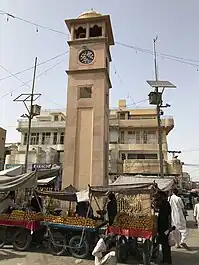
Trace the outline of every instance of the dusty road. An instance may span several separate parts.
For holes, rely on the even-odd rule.
[[[65,256],[60,257],[56,257],[46,253],[42,253],[42,250],[38,250],[35,252],[23,253],[15,252],[11,249],[6,249],[0,250],[0,265],[47,265],[45,264],[52,265],[75,265],[75,259],[71,257]],[[174,248],[172,253],[173,259],[173,265],[189,265],[187,264],[195,265],[199,265],[199,230],[194,227],[192,221],[189,221],[189,238],[188,242],[187,242],[191,249],[192,250],[188,251],[182,249],[178,250]],[[94,265],[94,260],[85,260],[80,264],[85,265]]]

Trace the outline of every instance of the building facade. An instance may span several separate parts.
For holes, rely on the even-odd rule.
[[[132,174],[155,175],[159,175],[158,144],[158,140],[156,114],[156,110],[150,108],[138,109],[128,109],[124,100],[119,100],[118,109],[113,109],[109,111],[109,175],[116,176],[122,174]],[[29,169],[34,163],[41,164],[63,164],[64,160],[64,146],[66,115],[66,110],[42,110],[40,116],[36,116],[32,121],[32,125],[30,141],[29,158]],[[17,129],[21,134],[21,143],[9,144],[6,145],[7,152],[5,164],[7,168],[15,165],[24,164],[27,139],[28,125],[28,119],[24,118],[17,121]],[[161,121],[162,125],[163,146],[164,166],[164,173],[167,175],[175,175],[177,176],[182,174],[182,168],[181,161],[177,159],[168,160],[167,153],[167,137],[175,125],[172,117],[163,117]]]
[[[65,110],[43,110],[40,115],[35,117],[32,121],[31,128],[30,143],[28,159],[28,168],[31,169],[33,164],[52,164],[63,163],[64,140],[65,124]],[[8,165],[20,164],[24,164],[25,160],[25,154],[27,141],[28,127],[28,118],[24,118],[17,121],[17,125],[16,129],[21,133],[21,139],[20,144],[8,145],[10,146],[6,148],[10,151],[6,156],[5,164]]]
[[[109,170],[110,174],[116,175],[121,173],[128,174],[159,175],[160,171],[159,166],[158,128],[157,121],[157,113],[155,108],[141,109],[128,109],[125,100],[119,100],[118,109],[110,111],[109,122],[110,129],[109,140]],[[168,135],[174,127],[174,121],[172,117],[162,117],[161,120],[162,144],[164,163],[164,175],[180,175],[182,171],[182,166],[180,161],[176,159],[168,162],[167,151],[168,151],[167,140]]]
[[[1,171],[4,167],[5,155],[5,148],[6,134],[6,130],[4,130],[4,129],[0,127],[0,169]]]

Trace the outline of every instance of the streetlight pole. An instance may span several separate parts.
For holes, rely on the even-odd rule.
[[[27,142],[25,156],[25,160],[24,169],[25,173],[27,172],[28,162],[28,157],[30,141],[31,128],[31,124],[33,116],[33,106],[34,96],[35,80],[36,74],[37,62],[37,58],[36,56],[35,60],[33,76],[32,88],[31,93],[30,104],[30,108],[28,116],[28,127]]]
[[[158,90],[158,86],[157,88],[156,86],[155,91],[157,95],[157,101],[156,105],[157,115],[158,135],[158,139],[159,153],[159,160],[160,174],[161,178],[164,178],[164,166],[163,161],[164,161],[163,157],[162,146],[162,132],[161,123],[160,112],[160,108],[162,101],[162,94],[160,100],[158,100],[159,91]],[[158,38],[157,36],[153,41],[154,41],[153,45],[154,51],[154,58],[155,76],[155,81],[158,81],[158,76],[157,61],[156,46],[156,42]]]
[[[27,118],[28,118],[28,129],[26,145],[25,158],[24,169],[24,173],[26,173],[28,168],[28,157],[30,141],[31,130],[31,126],[32,120],[35,116],[40,115],[40,112],[41,106],[34,104],[33,106],[34,101],[35,101],[42,95],[39,93],[34,93],[35,83],[36,76],[37,60],[37,56],[35,59],[33,76],[33,80],[31,89],[31,93],[25,94],[27,93],[23,93],[21,94],[16,98],[13,100],[16,102],[23,102],[27,110],[28,114],[24,114],[20,117]],[[27,106],[27,102],[30,102],[30,107]]]

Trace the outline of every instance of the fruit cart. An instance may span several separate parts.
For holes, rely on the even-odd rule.
[[[21,251],[24,251],[28,249],[34,238],[38,236],[38,231],[40,235],[40,223],[42,216],[38,214],[29,212],[21,211],[13,211],[9,214],[0,214],[0,247],[2,247],[6,244],[13,245],[14,249]],[[12,177],[7,175],[1,176],[0,183],[0,192],[5,193],[16,190],[21,189],[30,189],[36,185],[36,174],[33,172],[28,173]]]
[[[152,259],[153,258],[157,258],[159,247],[157,240],[156,223],[156,218],[154,210],[152,208],[152,202],[155,195],[158,189],[156,184],[149,184],[145,184],[117,185],[110,185],[106,187],[91,187],[91,191],[93,196],[97,197],[106,196],[110,192],[114,192],[116,196],[117,200],[118,213],[116,217],[112,226],[108,228],[108,233],[112,233],[117,235],[117,257],[119,262],[125,262],[130,254],[138,258],[138,257],[143,259],[144,265],[149,265]]]
[[[41,232],[41,228],[40,223],[43,217],[39,214],[29,212],[21,211],[17,210],[19,211],[14,211],[10,214],[1,214],[0,217],[0,245],[1,249],[4,245],[13,245],[14,249],[19,251],[23,251],[27,250],[30,246],[33,241],[34,243],[34,239],[38,239],[38,234],[42,233]]]
[[[76,258],[81,259],[86,258],[93,249],[99,238],[99,235],[101,230],[102,222],[98,220],[94,220],[89,218],[85,218],[73,216],[68,216],[67,214],[64,216],[60,216],[48,215],[44,216],[44,221],[40,222],[42,226],[46,227],[48,234],[47,238],[49,251],[54,255],[61,255],[68,250],[72,256]],[[70,202],[69,204],[77,202],[76,192],[55,192],[45,191],[47,192],[36,191],[37,195],[45,196],[62,201],[66,201]]]

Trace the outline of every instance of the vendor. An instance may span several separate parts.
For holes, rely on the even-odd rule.
[[[109,198],[109,202],[108,202],[107,207],[108,217],[110,227],[112,225],[117,214],[117,203],[115,195],[111,192],[108,197]]]
[[[15,197],[15,191],[10,191],[7,196],[0,201],[0,213],[9,213],[11,209],[13,209],[18,210],[22,208],[20,207],[17,205],[16,205],[14,201]]]
[[[37,213],[42,212],[43,206],[42,198],[40,197],[33,196],[31,200],[30,206],[31,210]]]
[[[93,210],[89,202],[78,202],[76,207],[76,211],[75,213],[77,217],[82,217],[87,218],[85,217],[92,218],[93,218]]]

